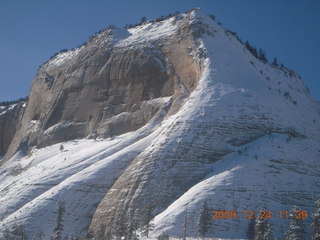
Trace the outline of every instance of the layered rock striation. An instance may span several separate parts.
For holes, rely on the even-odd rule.
[[[127,29],[109,28],[98,35],[91,37],[89,42],[80,48],[59,54],[49,61],[41,66],[33,82],[27,107],[19,128],[14,136],[6,154],[6,160],[21,149],[21,144],[27,145],[29,150],[33,147],[44,147],[52,144],[77,138],[92,137],[111,137],[136,130],[146,124],[162,106],[153,104],[152,100],[157,98],[173,96],[171,113],[176,112],[183,101],[196,86],[201,74],[201,67],[189,54],[195,47],[194,38],[190,32],[198,31],[176,19],[170,19],[171,22],[178,22],[169,26],[168,32],[157,31],[142,44],[138,34],[132,34]]]
[[[15,134],[19,128],[21,124],[21,121],[25,110],[26,102],[22,101],[8,106],[0,106],[0,156],[4,156]]]

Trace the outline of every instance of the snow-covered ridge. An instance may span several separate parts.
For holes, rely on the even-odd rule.
[[[8,106],[0,106],[0,116],[5,114],[9,111],[12,110],[17,107],[18,104],[16,103],[14,104],[12,104]]]
[[[55,218],[53,212],[48,211],[48,207],[54,209],[57,200],[65,199],[68,215],[66,231],[72,234],[76,231],[84,232],[91,220],[89,216],[93,214],[94,206],[99,202],[114,179],[118,177],[126,167],[157,135],[160,130],[157,125],[158,118],[154,118],[155,122],[151,122],[144,127],[135,132],[130,133],[111,139],[85,140],[75,140],[40,149],[34,149],[29,156],[22,156],[18,153],[0,168],[0,199],[8,204],[0,210],[1,220],[3,224],[0,228],[13,223],[23,223],[29,225],[32,229],[30,236],[35,236],[39,228],[48,239],[53,230]],[[170,98],[151,100],[156,103],[168,102]],[[30,215],[38,217],[34,221],[27,220]],[[84,205],[88,206],[83,209]]]
[[[95,45],[104,43],[113,45],[116,47],[124,47],[135,44],[143,42],[148,42],[161,37],[170,36],[176,31],[177,27],[174,23],[175,21],[175,17],[172,17],[163,21],[155,23],[149,23],[138,26],[134,28],[127,29],[115,27],[108,28],[100,33],[90,37],[90,41],[83,46],[78,48],[66,51],[59,53],[51,59],[45,64],[47,70],[51,70],[55,68],[76,57],[79,53],[87,44],[91,44]]]
[[[178,27],[176,23],[175,17],[173,17],[166,20],[160,22],[152,23],[147,23],[140,26],[138,26],[134,28],[128,29],[128,32],[132,35],[127,38],[120,41],[114,46],[118,47],[124,47],[133,44],[142,43],[146,43],[163,37],[167,37],[171,36],[177,31]]]
[[[83,46],[78,48],[62,52],[58,54],[51,59],[45,64],[49,71],[76,57],[85,45],[90,44],[96,45],[99,44],[105,44],[105,43],[113,45],[115,47],[125,47],[140,44],[146,44],[151,42],[157,39],[166,38],[176,34],[182,23],[188,22],[189,24],[200,23],[205,24],[208,26],[212,27],[212,20],[207,16],[199,11],[198,9],[192,11],[188,14],[182,14],[171,17],[158,22],[148,22],[129,29],[115,27],[113,26],[91,37],[89,42]]]
[[[21,99],[13,101],[7,102],[6,101],[4,105],[0,105],[0,116],[5,114],[9,111],[11,111],[19,106],[22,106],[20,107],[25,108],[27,104],[27,99],[25,98],[21,98]]]
[[[66,51],[58,54],[50,60],[45,64],[47,68],[47,70],[50,70],[59,66],[72,59],[78,55],[81,50],[84,46],[82,46],[82,47]]]

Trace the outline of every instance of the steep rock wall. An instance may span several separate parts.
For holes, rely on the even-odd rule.
[[[190,33],[190,28],[184,27],[185,33],[151,41],[146,44],[133,43],[128,46],[117,46],[114,42],[119,30],[122,36],[129,36],[129,31],[122,29],[108,29],[93,38],[84,46],[75,50],[60,54],[42,66],[33,82],[28,105],[20,127],[13,139],[6,154],[6,159],[8,159],[25,145],[30,150],[33,146],[42,147],[76,138],[93,137],[111,137],[138,129],[148,122],[162,106],[153,105],[151,100],[162,97],[173,96],[173,100],[171,114],[177,111],[185,99],[197,84],[201,71],[198,63],[188,54],[194,47],[194,42]]]
[[[23,115],[25,108],[25,102],[19,102],[21,103],[14,104],[10,106],[0,106],[0,156],[3,156],[6,152],[17,130],[20,126]]]

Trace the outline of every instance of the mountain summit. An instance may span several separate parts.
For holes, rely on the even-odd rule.
[[[250,220],[242,213],[252,211],[257,214],[261,210],[275,214],[269,219],[272,224],[275,236],[279,236],[289,223],[279,217],[279,211],[288,211],[294,206],[311,213],[315,197],[319,193],[320,125],[320,104],[312,98],[298,76],[289,70],[270,64],[255,55],[232,32],[224,30],[219,24],[198,9],[193,9],[186,13],[146,22],[128,29],[111,27],[95,35],[83,46],[54,56],[40,67],[35,79],[26,106],[13,108],[19,118],[12,134],[1,135],[0,144],[4,156],[0,170],[0,224],[0,230],[9,229],[15,224],[24,227],[30,237],[41,233],[44,239],[49,239],[55,231],[57,216],[57,203],[64,203],[61,236],[84,235],[88,232],[118,239],[136,230],[140,239],[155,239],[165,232],[171,236],[184,236],[197,237],[200,233],[198,224],[205,202],[209,211],[233,211],[238,214],[236,219],[210,219],[205,236],[209,237],[230,238],[246,238],[246,229]],[[7,127],[8,121],[0,121],[1,130]],[[1,107],[0,118],[8,113]],[[147,229],[147,237],[142,234]]]

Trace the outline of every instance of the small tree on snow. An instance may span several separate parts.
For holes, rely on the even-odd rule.
[[[212,14],[208,16],[210,17],[210,18],[215,21],[216,17]]]
[[[64,147],[61,143],[59,150],[60,148],[60,151],[64,151]]]
[[[256,220],[254,216],[252,219],[251,218],[248,224],[246,234],[248,239],[253,240],[255,236],[255,224]]]
[[[320,197],[315,203],[315,212],[313,214],[313,221],[312,225],[313,229],[312,240],[320,240]]]
[[[169,240],[169,236],[167,232],[166,231],[164,232],[156,238],[158,239],[156,240]]]
[[[198,235],[201,237],[205,237],[205,236],[209,229],[210,221],[211,220],[209,210],[207,204],[207,200],[204,200],[204,201],[201,207],[200,211],[200,215],[198,221]]]
[[[262,219],[258,217],[256,220],[255,227],[255,233],[254,240],[272,240],[273,238],[273,236],[270,222],[269,221],[267,218],[263,219]]]
[[[13,235],[16,237],[25,235],[23,227],[16,224],[14,224],[13,229],[11,233]],[[24,238],[23,236],[22,238]]]
[[[142,235],[147,237],[147,238],[149,237],[149,233],[154,227],[154,225],[152,221],[153,215],[153,211],[155,207],[153,204],[149,204],[151,205],[148,205],[142,219],[143,225],[142,231]]]
[[[147,21],[147,18],[146,17],[142,17],[140,21],[141,25],[142,24]]]
[[[273,59],[272,65],[274,66],[278,66],[279,65],[276,57]]]
[[[290,212],[289,216],[290,220],[289,226],[285,234],[285,236],[284,240],[303,240],[304,238],[303,236],[305,232],[303,228],[302,227],[303,220],[296,217],[296,213],[297,209],[295,206],[294,209]]]
[[[26,240],[28,239],[24,227],[16,224],[14,224],[12,230],[5,229],[2,233],[2,237],[1,240]]]
[[[35,234],[35,240],[42,240],[43,236],[44,238],[44,234],[41,230],[37,230],[39,231]]]
[[[138,229],[137,223],[132,215],[129,215],[129,216],[126,221],[127,223],[127,225],[125,233],[125,239],[136,239],[136,233],[137,227]]]
[[[63,218],[65,211],[65,206],[64,202],[59,200],[56,205],[56,225],[54,229],[53,234],[51,237],[51,240],[61,240],[62,238],[62,234],[64,227],[63,222]]]
[[[260,60],[265,63],[269,62],[268,61],[266,54],[266,52],[260,48],[258,53],[259,59]]]
[[[182,239],[185,240],[186,240],[187,236],[187,232],[188,218],[188,205],[186,205],[185,215],[184,219],[183,234]]]

